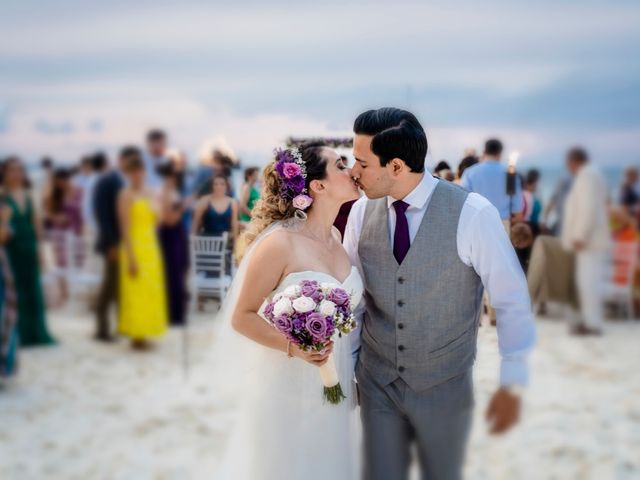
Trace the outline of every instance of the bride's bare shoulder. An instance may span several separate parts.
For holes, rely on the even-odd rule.
[[[256,254],[262,257],[266,257],[286,253],[290,253],[294,243],[292,235],[296,235],[285,229],[280,229],[269,234],[257,245]]]

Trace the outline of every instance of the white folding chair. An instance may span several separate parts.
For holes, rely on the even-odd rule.
[[[228,235],[226,231],[222,236],[190,236],[191,273],[191,289],[193,297],[191,303],[192,312],[196,309],[200,297],[211,297],[219,299],[221,305],[231,284],[231,277],[227,272],[227,251]]]
[[[633,288],[635,273],[638,262],[638,251],[639,245],[637,241],[628,242],[615,242],[611,254],[611,259],[606,272],[606,276],[603,288],[603,296],[605,301],[620,305],[625,309],[626,319],[631,319],[634,315],[633,292]]]

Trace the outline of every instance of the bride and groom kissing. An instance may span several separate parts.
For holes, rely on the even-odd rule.
[[[486,411],[490,430],[496,434],[507,430],[518,421],[521,405],[519,388],[527,382],[526,357],[533,344],[535,332],[525,278],[496,209],[484,198],[426,173],[427,136],[415,115],[393,107],[363,112],[354,122],[354,165],[350,169],[333,149],[319,145],[304,145],[296,150],[280,150],[264,172],[262,198],[253,210],[252,220],[243,238],[245,252],[231,290],[225,302],[225,321],[247,347],[234,353],[252,372],[244,371],[245,390],[237,395],[238,420],[217,478],[264,480],[332,479],[401,480],[408,478],[412,450],[416,450],[422,479],[461,479],[465,449],[471,424],[473,405],[472,370],[485,289],[497,314],[497,331],[501,356],[500,383]],[[332,401],[323,400],[319,371],[330,365],[342,396]],[[359,198],[359,188],[365,195],[352,206],[343,240],[333,223],[342,204]],[[337,334],[342,320],[355,317],[356,330],[346,335]],[[334,301],[331,291],[347,292],[349,302]]]

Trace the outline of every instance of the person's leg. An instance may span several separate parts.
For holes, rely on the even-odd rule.
[[[598,330],[602,329],[603,317],[602,286],[604,275],[604,255],[599,252],[578,252],[577,257],[576,280],[580,298],[582,318],[585,325],[588,329]]]
[[[461,480],[467,442],[471,424],[473,409],[473,395],[472,374],[470,370],[440,385],[421,392],[407,391],[404,404],[406,406],[411,423],[416,433],[416,437],[421,469],[422,480]]]
[[[103,340],[108,340],[111,336],[109,325],[109,308],[112,302],[116,300],[117,296],[118,275],[117,260],[110,259],[106,254],[103,259],[103,279],[97,299],[96,304],[96,338]]]
[[[399,407],[402,391],[406,387],[403,381],[399,379],[385,387],[381,387],[371,378],[371,374],[359,365],[358,372],[358,383],[363,431],[363,446],[364,454],[362,479],[367,480],[404,480],[408,478],[408,470],[410,462],[410,446],[412,435],[411,426]]]

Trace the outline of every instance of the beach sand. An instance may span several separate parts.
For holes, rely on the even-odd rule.
[[[215,313],[198,314],[189,329],[190,367],[188,379],[183,376],[181,351],[182,331],[175,329],[158,342],[155,352],[138,353],[130,350],[125,339],[111,345],[98,344],[90,338],[94,322],[90,314],[71,309],[50,314],[50,326],[60,341],[60,346],[22,351],[20,375],[0,391],[0,478],[4,480],[56,479],[213,479],[230,427],[230,417],[216,405],[216,387],[209,377]],[[608,323],[605,337],[582,339],[569,337],[561,321],[539,320],[538,345],[532,357],[532,384],[526,393],[523,419],[518,429],[500,438],[488,436],[482,415],[497,382],[498,356],[495,328],[484,326],[480,329],[479,350],[475,371],[476,416],[468,453],[465,479],[640,479],[640,375],[636,372],[640,361],[640,323]]]

